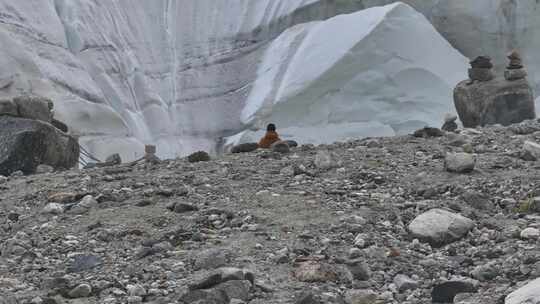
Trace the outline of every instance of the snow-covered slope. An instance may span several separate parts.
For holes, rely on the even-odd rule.
[[[356,15],[363,8],[396,2],[387,0],[27,0],[0,0],[0,98],[28,91],[48,96],[55,101],[57,116],[68,123],[81,138],[81,143],[100,157],[119,151],[126,160],[141,156],[144,143],[156,143],[160,156],[169,157],[198,149],[213,150],[220,138],[236,134],[250,125],[262,125],[269,118],[290,126],[297,119],[294,131],[309,140],[322,127],[330,140],[342,138],[344,134],[354,135],[383,133],[390,134],[411,120],[426,121],[428,115],[434,120],[439,120],[442,98],[434,100],[435,105],[415,97],[429,96],[450,86],[453,72],[463,68],[462,79],[467,73],[461,65],[443,76],[431,65],[418,72],[404,65],[393,67],[378,61],[388,57],[377,53],[367,69],[358,57],[372,59],[366,53],[369,48],[357,45],[387,35],[380,31],[368,32],[365,21],[380,24],[369,13]],[[536,73],[533,51],[538,44],[535,11],[539,5],[533,0],[441,0],[437,1],[405,0],[426,15],[452,44],[467,55],[475,55],[477,45],[495,58],[499,47],[517,43],[526,49],[526,61],[533,78]],[[394,20],[410,17],[438,41],[426,21],[412,12]],[[429,64],[430,46],[421,51],[411,66]],[[420,78],[426,80],[439,79],[427,91],[406,80]],[[432,52],[440,59],[453,50],[448,44]],[[309,98],[312,102],[310,112],[297,108]],[[427,104],[432,114],[420,114],[417,110]],[[330,111],[323,105],[328,99],[335,108]],[[393,77],[395,82],[384,86],[385,77]],[[325,54],[321,61],[312,48]],[[397,55],[401,52],[399,45],[391,45]],[[317,35],[339,39],[317,40]],[[409,39],[417,40],[419,36],[408,32]],[[371,72],[357,75],[355,68]],[[318,22],[339,15],[343,15],[323,23]],[[403,76],[402,70],[415,75]],[[344,43],[332,48],[334,42]],[[468,25],[475,29],[467,32]],[[280,113],[289,115],[276,117]]]

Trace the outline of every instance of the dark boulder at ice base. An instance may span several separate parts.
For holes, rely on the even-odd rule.
[[[62,132],[50,124],[42,121],[6,116],[0,116],[0,175],[9,175],[14,172],[21,171],[27,174],[34,173],[37,167],[42,164],[48,165],[57,168],[70,168],[77,165],[79,157],[79,148],[78,141],[74,138]]]
[[[464,127],[471,128],[488,125],[499,124],[506,126],[536,117],[535,110],[534,94],[527,80],[523,79],[509,81],[503,78],[498,78],[488,81],[476,81],[472,83],[469,79],[458,84],[454,91],[454,103],[460,119]]]

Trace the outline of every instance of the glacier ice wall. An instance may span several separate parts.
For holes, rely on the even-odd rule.
[[[213,150],[219,138],[231,135],[287,112],[287,107],[299,104],[299,98],[275,107],[274,116],[268,114],[268,101],[255,101],[264,104],[252,119],[243,108],[248,104],[253,108],[253,98],[266,89],[274,96],[294,96],[293,92],[306,92],[304,87],[295,83],[303,69],[294,45],[278,45],[276,41],[288,42],[287,37],[300,32],[293,43],[309,45],[303,36],[313,32],[318,25],[310,23],[358,11],[368,7],[396,2],[386,0],[219,0],[0,0],[0,61],[3,67],[0,71],[0,98],[29,91],[55,99],[57,117],[67,122],[81,138],[81,143],[101,158],[112,152],[120,152],[126,160],[141,156],[143,143],[156,143],[161,156],[170,157],[197,149]],[[410,5],[421,11],[450,42],[466,55],[471,56],[480,51],[496,57],[499,48],[517,45],[523,48],[531,76],[536,79],[537,64],[533,55],[538,39],[536,11],[539,5],[533,0],[440,0],[436,1],[406,0]],[[277,49],[292,65],[281,64],[279,87],[264,88],[265,79],[261,78],[261,66],[269,64],[268,48]],[[344,97],[367,95],[368,104],[379,91],[369,89],[375,76],[348,80],[344,74],[332,88],[341,82]],[[371,135],[375,121],[367,125],[360,119],[347,117],[345,108],[334,113],[327,121],[331,123],[351,123],[349,131],[336,129],[330,132],[335,137],[361,128]],[[403,122],[426,118],[404,109]],[[334,35],[358,31],[353,25],[344,25]],[[335,58],[335,71],[344,66],[339,54],[332,54]],[[396,128],[382,123],[381,128],[389,132]],[[322,71],[314,71],[324,78],[334,74]],[[313,111],[323,108],[321,98]],[[346,101],[334,104],[344,107],[351,106]],[[349,116],[359,111],[353,108]],[[298,133],[306,129],[299,125]],[[297,54],[295,58],[287,56],[291,53]]]
[[[272,42],[265,54],[242,115],[242,122],[260,130],[268,122],[274,122],[279,126],[282,136],[304,142],[323,143],[365,136],[384,136],[405,133],[417,128],[440,123],[442,114],[452,110],[452,91],[455,84],[461,80],[468,65],[468,60],[452,47],[421,14],[405,4],[395,4],[338,16],[325,21],[303,24],[289,29]],[[231,137],[230,141],[251,141],[261,134],[247,131],[240,136]]]

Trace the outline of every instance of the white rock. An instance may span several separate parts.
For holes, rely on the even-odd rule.
[[[56,203],[50,203],[46,205],[43,210],[44,213],[55,214],[61,214],[64,212],[64,208],[63,205]]]
[[[470,219],[458,214],[441,209],[432,209],[418,216],[409,224],[408,229],[414,237],[428,242],[433,245],[443,245],[458,240],[467,234],[474,226],[474,222]]]
[[[505,299],[505,304],[519,304],[540,303],[540,278],[539,278],[516,290],[508,295]]]
[[[146,289],[141,285],[139,284],[135,284],[133,285],[129,285],[126,287],[128,295],[129,296],[145,296],[147,293]]]
[[[522,239],[536,239],[540,238],[540,230],[538,229],[529,227],[521,231],[520,235]]]
[[[522,148],[522,151],[527,153],[535,159],[540,159],[540,144],[530,141],[525,141]]]

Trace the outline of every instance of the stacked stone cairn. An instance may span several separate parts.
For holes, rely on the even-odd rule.
[[[471,84],[475,81],[480,81],[482,82],[489,81],[495,78],[495,76],[492,70],[494,65],[491,62],[491,58],[487,56],[479,56],[470,62],[471,67],[468,71],[470,82]]]
[[[507,58],[509,59],[509,63],[504,73],[504,76],[507,81],[514,81],[526,78],[527,74],[526,70],[525,70],[523,65],[521,56],[517,50],[514,50],[508,54]]]

